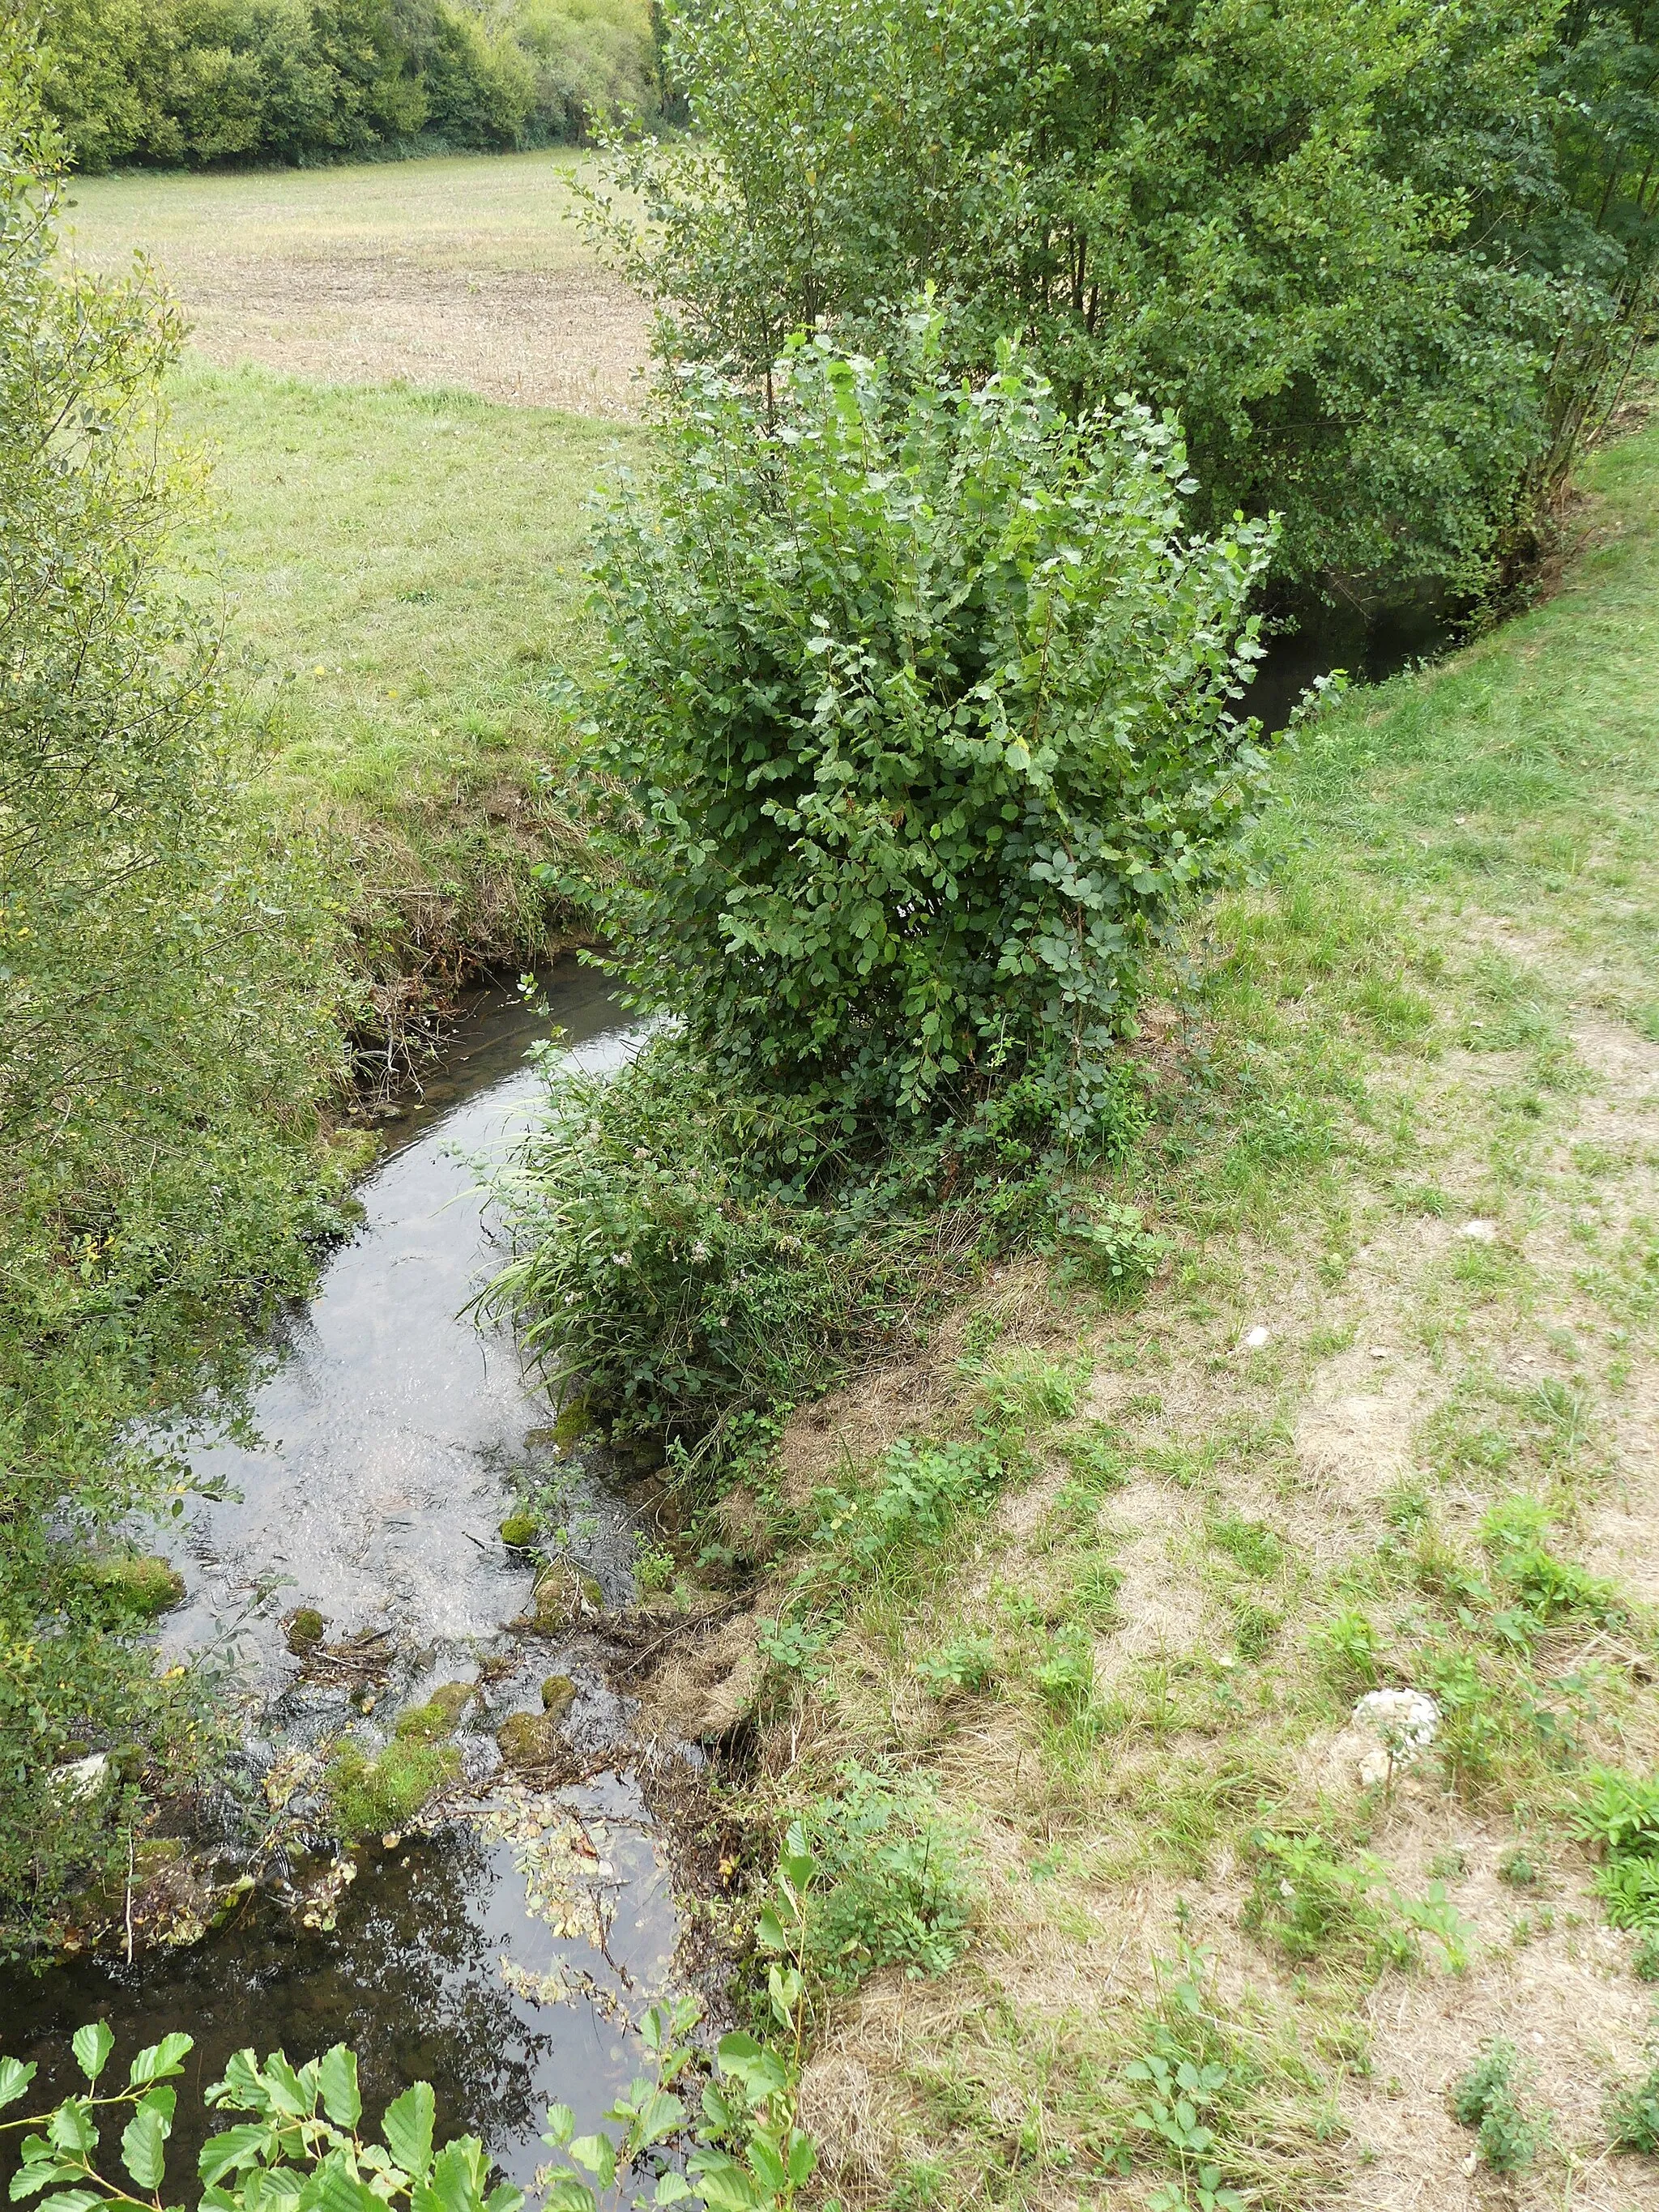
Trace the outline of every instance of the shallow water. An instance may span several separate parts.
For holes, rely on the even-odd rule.
[[[398,1710],[443,1680],[484,1680],[454,1738],[476,1797],[466,1819],[358,1851],[329,1926],[307,1927],[276,1893],[314,1880],[321,1864],[290,1845],[267,1856],[260,1881],[233,1921],[194,1947],[0,1976],[0,2050],[41,2061],[39,2099],[71,2086],[67,2037],[90,2017],[109,2019],[123,2052],[178,2027],[197,2038],[188,2081],[204,2087],[244,2045],[305,2058],[343,2039],[358,2049],[370,2115],[416,2077],[434,2082],[444,2130],[478,2132],[505,2172],[526,2180],[539,2160],[546,2104],[562,2098],[590,2124],[639,2067],[629,2025],[665,1986],[678,1933],[671,1885],[641,1790],[626,1703],[609,1686],[590,1631],[550,1641],[508,1632],[532,1594],[532,1565],[501,1545],[497,1525],[520,1493],[560,1484],[572,1555],[617,1603],[631,1594],[632,1522],[597,1467],[571,1466],[550,1436],[549,1402],[523,1380],[511,1342],[460,1316],[493,1263],[479,1175],[522,1134],[539,1091],[527,1053],[553,1020],[589,1067],[619,1065],[634,1040],[597,977],[573,965],[547,978],[547,1017],[501,994],[479,994],[416,1104],[391,1126],[383,1156],[361,1187],[362,1227],[329,1261],[313,1298],[284,1326],[273,1371],[253,1395],[251,1437],[198,1447],[192,1463],[230,1495],[197,1501],[168,1537],[187,1596],[161,1624],[163,1650],[182,1657],[210,1651],[246,1716],[248,1795],[257,1807],[285,1764],[299,1763],[301,1811],[311,1746],[347,1729],[374,1751]],[[530,1791],[502,1771],[493,1735],[508,1711],[540,1709],[539,1681],[557,1671],[579,1686],[567,1724],[589,1778],[561,1790]],[[369,1718],[347,1683],[311,1677],[286,1647],[283,1620],[301,1604],[322,1612],[333,1640],[375,1632],[386,1660]],[[189,2172],[209,2122],[185,2094],[175,2136],[174,2173]]]

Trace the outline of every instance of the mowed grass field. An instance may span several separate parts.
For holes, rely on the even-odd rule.
[[[256,790],[275,805],[279,833],[314,839],[334,855],[344,900],[361,935],[400,937],[414,948],[507,955],[538,949],[544,917],[527,874],[556,820],[543,787],[559,746],[551,683],[588,650],[580,564],[588,497],[641,451],[629,414],[644,336],[641,306],[603,273],[568,217],[574,154],[546,154],[216,176],[131,176],[76,180],[67,212],[64,252],[80,266],[112,272],[146,255],[192,319],[191,339],[170,389],[173,435],[210,463],[209,502],[192,538],[193,584],[223,609],[224,672]]]
[[[193,322],[192,349],[221,366],[252,362],[323,381],[455,386],[500,400],[627,417],[635,410],[647,325],[641,302],[601,268],[573,222],[572,182],[583,158],[570,149],[509,156],[471,156],[321,169],[210,174],[134,174],[76,180],[64,228],[66,257],[92,270],[123,271],[137,249],[155,259]]]

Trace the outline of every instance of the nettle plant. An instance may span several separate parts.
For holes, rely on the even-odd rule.
[[[582,701],[590,744],[581,774],[609,788],[611,884],[599,902],[617,965],[643,1007],[678,1016],[689,1046],[738,1087],[807,1099],[846,1132],[889,1117],[938,1121],[1018,1075],[1052,1070],[1057,1096],[1121,1033],[1142,952],[1181,900],[1216,876],[1255,804],[1266,762],[1258,726],[1237,711],[1261,647],[1245,605],[1269,562],[1276,526],[1255,521],[1207,538],[1183,532],[1183,501],[1194,491],[1177,428],[1137,404],[1068,421],[1044,380],[1008,344],[977,386],[943,373],[941,318],[925,304],[911,313],[891,361],[840,353],[823,337],[796,340],[757,398],[710,370],[686,369],[649,500],[623,496],[599,527],[595,577],[611,652]]]

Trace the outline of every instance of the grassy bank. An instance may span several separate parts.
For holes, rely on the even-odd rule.
[[[586,640],[580,560],[589,494],[637,449],[637,433],[579,416],[495,404],[464,392],[311,385],[255,368],[221,370],[188,361],[172,393],[178,434],[204,450],[213,466],[213,507],[201,532],[201,558],[224,611],[226,678],[236,696],[258,797],[294,835],[321,844],[365,938],[400,937],[413,951],[529,956],[544,945],[548,920],[528,871],[557,842],[559,824],[538,793],[558,742],[547,686],[558,666],[580,663]]]
[[[693,1733],[758,1723],[758,1771],[740,1802],[767,1823],[801,1814],[837,1874],[818,1920],[819,2033],[804,2101],[839,2187],[870,2205],[1198,2203],[1228,2188],[1258,2204],[1462,2203],[1467,2171],[1510,2174],[1516,2202],[1622,2205],[1651,2185],[1629,2087],[1646,2078],[1659,1826],[1655,1419],[1659,1417],[1659,1023],[1656,1023],[1656,763],[1659,761],[1659,431],[1601,452],[1583,471],[1580,549],[1550,603],[1446,664],[1340,703],[1283,757],[1255,885],[1205,910],[1141,1023],[1152,1128],[1113,1190],[1168,1242],[1158,1279],[1127,1299],[1032,1265],[991,1277],[921,1359],[846,1390],[792,1422],[770,1480],[726,1499],[705,1556],[776,1561],[741,1621],[720,1609],[656,1676],[659,1710]],[[1433,1741],[1417,1744],[1395,1708],[1353,1710],[1374,1689],[1431,1697]]]

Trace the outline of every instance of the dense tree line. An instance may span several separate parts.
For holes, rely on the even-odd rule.
[[[75,162],[86,170],[131,162],[197,165],[235,160],[300,161],[369,155],[420,144],[494,150],[581,138],[592,118],[621,106],[638,113],[653,105],[651,21],[641,0],[526,0],[487,11],[452,0],[54,0],[43,28],[44,97]]]
[[[1073,412],[1129,394],[1180,416],[1209,528],[1234,514],[1282,515],[1281,576],[1480,583],[1527,532],[1583,435],[1606,412],[1650,313],[1659,191],[1659,7],[1539,0],[670,0],[669,76],[688,96],[696,137],[624,156],[647,214],[637,231],[612,229],[634,273],[662,304],[668,349],[764,376],[791,329],[819,326],[873,349],[923,285],[935,284],[947,310],[951,359],[982,374],[1004,336],[1019,336]]]

